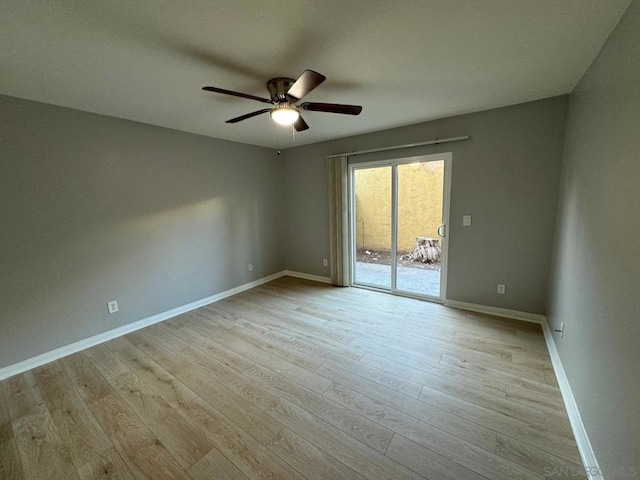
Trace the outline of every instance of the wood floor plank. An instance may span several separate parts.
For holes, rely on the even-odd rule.
[[[13,421],[26,415],[31,414],[39,414],[41,411],[41,407],[45,405],[44,400],[37,386],[33,373],[31,371],[16,375],[3,382],[7,407],[10,419]]]
[[[19,454],[21,468],[25,478],[34,479],[49,478],[58,479],[75,479],[77,475],[68,448],[61,439],[32,372],[30,371],[15,376],[3,382],[6,404],[11,420],[11,429],[13,433],[14,444]],[[3,443],[9,448],[13,440]],[[18,471],[13,466],[12,471]]]
[[[203,401],[197,400],[186,406],[187,412],[200,423],[214,445],[215,450],[222,454],[250,479],[297,479],[304,478],[287,463],[271,453],[267,448],[241,429],[239,429],[225,417]],[[206,463],[210,463],[209,458]]]
[[[304,342],[315,346],[325,351],[338,353],[341,357],[345,357],[357,360],[365,353],[365,349],[357,346],[353,345],[353,335],[347,331],[349,341],[341,342],[334,339],[335,335],[344,335],[342,330],[338,329],[331,325],[322,325],[325,330],[322,336],[302,329],[292,329],[285,324],[279,325],[270,324],[268,332],[278,333],[282,335],[287,335],[294,336]]]
[[[191,467],[188,471],[193,480],[246,480],[249,478],[241,472],[238,468],[216,449],[213,449],[199,461]]]
[[[339,362],[344,357],[357,360],[364,354],[364,350],[355,348],[332,340],[330,337],[333,333],[331,329],[326,329],[323,337],[311,334],[303,329],[292,329],[290,325],[283,321],[278,323],[271,321],[268,328],[253,322],[243,322],[244,327],[252,330],[263,338],[268,338],[272,344],[278,344],[287,348],[287,351],[292,350],[304,354],[313,359],[330,358]]]
[[[222,413],[240,428],[251,435],[263,444],[268,444],[282,427],[278,422],[239,395],[230,390],[229,386],[235,379],[224,377],[210,369],[204,368],[203,364],[209,366],[208,360],[199,360],[193,363],[187,364],[184,359],[164,348],[153,340],[150,335],[136,334],[126,337],[165,368],[173,375],[196,393],[213,407]],[[198,353],[192,350],[195,358],[199,358]]]
[[[300,306],[299,302],[284,295],[274,295],[272,290],[268,287],[265,289],[261,288],[265,285],[261,285],[252,290],[252,295],[251,302],[259,305],[264,308],[276,309],[285,313],[290,313],[294,312],[296,308]]]
[[[325,361],[320,369],[317,372],[323,374],[329,378],[332,378],[330,372],[337,370],[345,370],[350,373],[369,380],[416,399],[419,395],[422,387],[422,384],[388,373],[381,369],[358,362],[346,360],[339,364],[331,361]]]
[[[395,434],[387,451],[386,455],[411,469],[429,479],[448,480],[486,480],[486,477],[482,476],[477,473],[462,466],[446,457],[424,447],[398,434]]]
[[[119,454],[137,479],[146,480],[165,480],[188,479],[188,476],[159,440],[122,399],[115,392],[90,403],[90,408]]]
[[[437,408],[424,408],[422,403],[412,398],[396,394],[386,397],[381,401],[376,400],[365,394],[372,394],[371,389],[365,393],[359,393],[339,383],[335,383],[324,393],[327,397],[346,407],[351,409],[379,423],[387,428],[408,438],[449,434],[490,451],[495,451],[496,433],[489,429]]]
[[[211,353],[211,358],[207,360],[201,357],[191,356],[193,360],[218,375],[223,375],[227,385],[247,400],[253,402],[260,408],[265,408],[276,400],[278,395],[282,395],[298,405],[308,409],[330,424],[377,450],[381,452],[385,451],[391,439],[392,432],[365,418],[346,409],[335,403],[304,389],[272,372],[255,365],[231,351],[224,351],[221,347],[214,344]],[[247,377],[243,381],[225,371],[225,367],[234,369]],[[187,344],[174,344],[184,353],[188,349]],[[192,343],[197,339],[188,336]],[[186,331],[182,334],[189,335]]]
[[[475,353],[492,356],[498,359],[510,361],[514,363],[539,367],[549,367],[550,359],[544,348],[545,344],[542,338],[534,340],[528,337],[524,343],[522,337],[512,336],[506,341],[485,336],[475,335],[457,331],[452,335],[442,328],[419,329],[409,326],[402,329],[395,329],[387,336],[391,338],[405,336],[413,338],[424,338],[434,342],[440,343],[461,349],[469,353]]]
[[[125,339],[121,339],[122,341],[115,353],[116,357],[143,381],[152,387],[174,410],[178,410],[184,406],[187,402],[195,397],[196,393],[191,390],[167,371]],[[112,384],[117,382],[119,376],[112,379]]]
[[[0,443],[0,478],[4,480],[22,480],[25,478],[17,447],[16,440],[12,437]]]
[[[224,345],[230,349],[275,372],[280,374],[309,389],[318,393],[324,392],[331,382],[327,379],[313,372],[300,367],[290,362],[277,357],[266,352],[260,351],[246,342],[238,341],[236,342],[224,342]],[[210,336],[211,331],[198,325],[191,325],[189,329],[201,335],[206,333]]]
[[[470,361],[476,359],[482,360],[499,365],[505,363],[509,364],[512,360],[512,352],[498,347],[494,344],[490,342],[483,344],[470,342],[468,345],[459,345],[463,342],[445,341],[434,339],[432,335],[421,335],[406,333],[397,333],[392,330],[385,338],[392,340],[394,344],[401,345],[410,349],[436,352],[441,354],[445,353],[463,358]]]
[[[455,382],[448,382],[437,378],[423,384],[427,387],[438,390],[448,395],[453,396],[504,415],[532,425],[546,427],[546,422],[544,418],[544,414],[540,411],[512,401],[510,399],[490,394],[477,390],[474,385],[467,385]]]
[[[423,477],[419,475],[373,449],[361,443],[345,433],[337,429],[286,399],[281,398],[271,405],[269,411],[288,428],[363,476],[372,480],[389,480],[422,479]]]
[[[567,413],[561,398],[549,396],[544,394],[532,395],[530,391],[512,385],[508,385],[507,388],[506,398],[518,403],[532,407],[542,411],[550,413],[557,416],[567,418]]]
[[[35,370],[34,374],[62,441],[68,448],[73,464],[78,468],[87,463],[100,458],[102,452],[112,448],[111,443],[69,378],[64,370],[55,367],[55,363],[46,365]]]
[[[508,417],[470,402],[465,401],[424,386],[420,400],[431,404],[496,431],[503,432],[514,438],[548,451],[553,452],[562,457],[577,463],[581,462],[579,454],[574,440],[560,436],[543,428],[532,426],[514,418]]]
[[[74,384],[70,379],[57,361],[55,361],[32,370],[31,372],[42,396],[50,412],[54,412],[68,408],[72,408],[80,396],[76,389]]]
[[[406,315],[402,312],[398,312],[391,309],[387,309],[384,316],[379,315],[380,311],[377,305],[372,305],[368,302],[363,302],[356,298],[349,298],[343,295],[336,295],[336,292],[328,290],[326,293],[310,297],[315,308],[315,311],[341,313],[343,321],[355,324],[359,323],[363,325],[384,325],[391,328],[399,322],[406,320]]]
[[[350,406],[369,418],[376,419],[396,432],[464,466],[490,478],[500,479],[535,478],[530,472],[509,461],[505,461],[495,454],[495,436],[492,444],[479,447],[444,432],[412,419],[380,403],[342,387],[341,389],[342,397]]]
[[[306,353],[320,359],[326,359],[341,362],[344,357],[355,360],[359,360],[365,353],[365,349],[358,349],[321,339],[313,339],[308,336],[302,335],[296,335],[292,332],[273,329],[271,330],[264,329],[261,334],[292,349]]]
[[[365,480],[363,477],[322,450],[285,427],[272,441],[268,446],[270,450],[281,458],[286,460],[299,472],[311,480],[340,479]]]
[[[513,366],[508,369],[504,369],[502,365],[491,365],[486,362],[470,361],[447,354],[443,354],[439,363],[467,370],[487,378],[491,378],[509,384],[517,381],[522,378],[544,384],[548,382],[543,371],[525,370],[519,371],[518,366]]]
[[[485,369],[512,377],[525,378],[542,383],[549,383],[546,375],[551,369],[550,365],[546,368],[533,365],[520,365],[514,364],[511,360],[507,361],[500,359],[490,359],[477,355],[471,355],[467,353],[456,354],[455,352],[445,352],[441,358],[441,363],[446,363],[453,364],[467,368]]]
[[[516,332],[516,334],[525,333],[532,338],[543,339],[544,337],[541,325],[537,323],[517,320],[504,317],[478,313],[468,311],[465,318],[466,322],[472,325],[479,325],[485,328],[489,327],[506,328],[510,329]]]
[[[235,314],[268,327],[285,328],[291,331],[303,334],[305,333],[327,338],[335,342],[347,345],[354,339],[353,335],[327,328],[312,318],[311,319],[301,316],[296,313],[292,314],[281,313],[277,316],[271,316],[263,309],[250,308],[235,299],[228,302],[222,303],[211,307],[217,311]]]
[[[211,359],[203,359],[192,354],[192,359],[222,378],[225,383],[237,393],[262,408],[271,403],[280,395],[301,406],[312,411],[321,418],[337,428],[381,452],[385,451],[392,436],[392,432],[365,418],[319,395],[304,389],[272,372],[253,364],[234,352],[225,350],[220,346],[209,343]],[[244,381],[227,371],[225,367],[231,368],[245,377]],[[198,340],[185,329],[182,333],[194,344]],[[182,352],[188,352],[186,341],[180,348]]]
[[[241,347],[257,348],[269,353],[285,361],[293,364],[312,372],[320,366],[321,360],[301,352],[291,349],[254,332],[250,329],[247,329],[237,325],[225,325],[226,322],[219,318],[213,317],[208,319],[203,320],[198,326],[206,329],[210,332],[212,327],[216,329],[217,334],[216,336],[220,341],[224,342],[227,347],[231,348],[235,345]]]
[[[544,412],[546,428],[550,431],[570,439],[574,438],[572,427],[569,421],[566,417],[554,415],[547,412]]]
[[[458,382],[440,375],[440,370],[435,369],[433,375],[392,361],[381,357],[368,354],[362,359],[363,363],[381,368],[397,375],[417,382],[428,387],[487,408],[527,423],[542,426],[546,426],[545,416],[543,412],[510,400],[499,394],[487,393],[474,382]]]
[[[347,370],[334,368],[328,374],[332,375],[334,383],[343,387],[348,385],[348,388],[396,410],[467,441],[480,445],[486,445],[489,428],[464,418],[439,407],[430,405],[425,409],[425,403],[418,400],[377,384],[367,379],[350,374]]]
[[[351,344],[351,346],[363,349],[368,353],[372,353],[394,359],[406,359],[411,361],[413,365],[435,366],[439,366],[442,357],[442,353],[435,351],[430,351],[410,349],[384,339],[373,339],[370,337],[357,337]]]
[[[484,377],[464,369],[440,364],[438,356],[438,362],[432,362],[416,356],[405,353],[401,354],[389,348],[382,348],[375,346],[370,346],[368,351],[360,360],[361,362],[396,374],[400,371],[404,371],[405,375],[415,370],[431,376],[440,376],[450,381],[472,385],[477,389],[496,396],[506,397],[506,384],[500,381]],[[419,383],[425,381],[417,376],[409,379]]]
[[[115,448],[110,448],[89,462],[83,465],[77,470],[81,480],[135,480],[136,478],[120,455],[118,453]]]
[[[422,385],[428,385],[437,388],[437,385],[447,385],[450,383],[454,385],[466,385],[476,391],[484,392],[495,397],[506,398],[506,385],[496,382],[489,385],[482,383],[478,377],[460,375],[460,370],[457,371],[446,368],[439,364],[433,364],[425,362],[419,362],[406,361],[406,355],[399,359],[397,355],[392,358],[368,352],[359,360],[365,364],[377,368]]]
[[[81,353],[77,353],[59,360],[62,366],[74,383],[83,398],[87,402],[95,401],[114,392],[106,380],[93,365],[89,359]]]
[[[563,472],[581,473],[580,458],[540,326],[362,289],[344,289],[286,276],[0,382],[0,478],[106,479],[226,479],[235,480],[348,478],[352,479],[481,480],[567,480]]]
[[[347,344],[356,334],[367,333],[376,335],[385,336],[391,331],[392,326],[388,324],[371,322],[371,317],[351,315],[345,315],[345,312],[337,309],[322,309],[318,304],[310,304],[312,305],[297,307],[296,312],[316,321],[322,321],[321,325],[326,329],[333,331],[333,335],[339,335],[343,343]]]
[[[524,395],[539,395],[541,394],[553,399],[563,405],[562,395],[558,386],[550,383],[543,383],[526,379],[521,377],[511,377],[506,384],[515,386],[525,390]],[[506,395],[506,386],[505,388],[505,397]]]
[[[512,352],[511,360],[513,364],[543,369],[547,372],[553,372],[550,356],[546,352],[540,351],[535,352],[522,349],[521,350]]]
[[[551,369],[545,371],[545,380],[547,384],[559,389],[559,383],[554,371]]]
[[[165,401],[157,391],[147,384],[133,372],[127,372],[114,379],[114,388],[140,418],[144,418],[144,422],[185,470],[189,468],[207,453],[213,447],[212,443],[199,425],[189,419],[182,416]]]
[[[401,323],[397,322],[395,323],[387,336],[390,337],[393,335],[399,335],[403,337],[410,337],[416,335],[427,338],[435,339],[449,343],[455,342],[458,331],[454,326],[448,325],[422,325],[422,328],[418,328],[415,322],[407,322]],[[424,315],[425,311],[421,313]]]
[[[90,359],[93,364],[106,380],[111,380],[128,371],[130,369],[108,349],[103,343],[85,350],[82,352],[86,357]]]
[[[579,464],[565,459],[552,454],[539,448],[517,440],[502,434],[498,434],[497,445],[497,453],[501,456],[521,465],[534,472],[553,478],[551,474],[555,468],[558,472],[567,471],[571,472],[571,477],[578,479],[586,479],[585,469]]]
[[[63,442],[56,429],[52,418],[45,405],[41,404],[36,410],[20,417],[13,421],[13,426],[17,446],[26,479],[57,479],[64,480],[78,479],[78,475],[67,446]]]
[[[0,444],[1,444],[10,440],[13,438],[13,431],[11,423],[11,418],[7,404],[6,399],[4,388],[0,383]]]
[[[497,343],[515,351],[522,349],[531,353],[538,352],[542,353],[546,352],[546,346],[543,335],[538,338],[524,337],[512,334],[502,334],[494,329],[486,329],[482,332],[456,331],[455,338],[466,343],[484,343],[488,342]]]

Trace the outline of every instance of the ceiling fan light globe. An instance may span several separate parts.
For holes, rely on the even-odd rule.
[[[297,109],[293,107],[288,106],[284,107],[277,107],[273,109],[270,113],[272,119],[277,123],[281,125],[291,125],[298,119],[300,115]]]

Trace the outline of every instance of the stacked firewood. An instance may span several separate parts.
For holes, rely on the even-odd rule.
[[[405,255],[405,258],[409,260],[432,264],[440,262],[441,248],[439,239],[427,237],[416,237],[416,246],[410,254]]]

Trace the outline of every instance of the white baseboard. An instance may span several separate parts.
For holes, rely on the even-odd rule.
[[[540,324],[544,334],[545,341],[553,366],[578,449],[589,480],[604,480],[603,476],[584,426],[567,377],[557,350],[552,332],[545,316],[541,315],[518,311],[452,300],[445,300],[445,306],[481,313]]]
[[[446,299],[444,305],[446,306],[491,315],[524,321],[538,324],[542,324],[545,319],[543,315],[536,314],[514,310],[471,303]]]
[[[551,329],[545,316],[542,326],[547,347],[561,392],[578,449],[584,466],[585,466],[587,475],[590,480],[604,480],[603,476],[583,423],[583,422],[560,358]]]
[[[285,270],[283,273],[284,275],[299,278],[315,281],[328,284],[331,284],[331,279],[328,277],[310,274],[300,272]]]
[[[247,290],[281,277],[290,274],[282,271],[222,292],[158,314],[90,337],[56,349],[36,356],[23,361],[0,369],[0,380],[8,378],[88,348],[143,328],[166,320]]]

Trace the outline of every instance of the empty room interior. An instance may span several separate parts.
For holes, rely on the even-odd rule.
[[[447,2],[428,0],[322,2],[294,1],[183,2],[6,0],[0,3],[0,479],[216,479],[617,480],[640,477],[640,0],[602,0]]]

